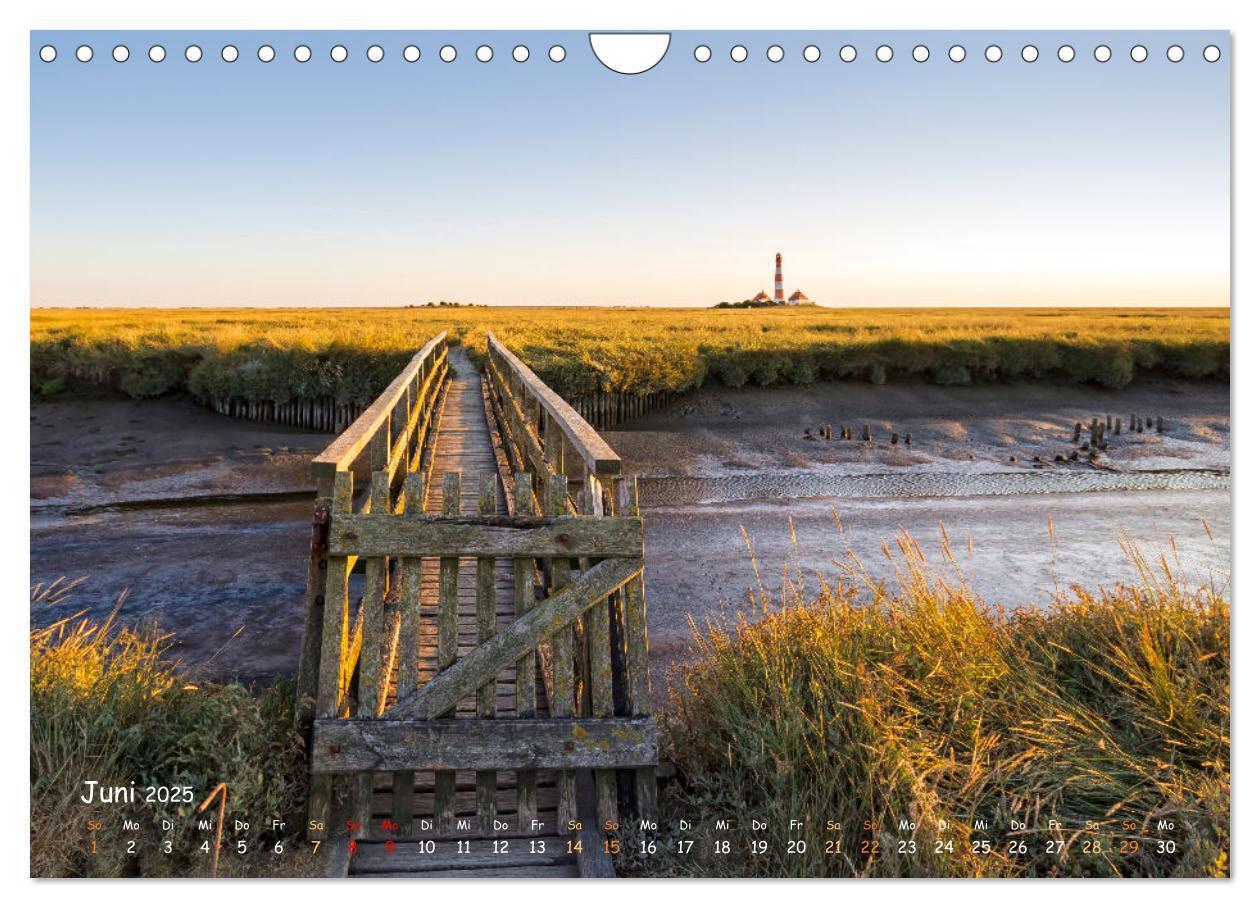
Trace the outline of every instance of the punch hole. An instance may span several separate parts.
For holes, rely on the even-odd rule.
[[[818,62],[821,57],[821,50],[815,45],[807,45],[803,51],[803,57],[807,62],[812,63]]]
[[[554,45],[549,49],[548,54],[549,58],[552,62],[559,63],[564,61],[566,57],[566,49],[561,45]]]
[[[410,63],[414,63],[420,60],[421,56],[421,50],[415,45],[407,45],[403,51],[403,57],[406,62]]]
[[[148,56],[152,63],[160,63],[164,61],[166,57],[166,53],[165,48],[161,45],[154,45],[149,48]]]
[[[263,45],[259,47],[257,54],[259,61],[265,63],[269,63],[273,61],[276,55],[273,47],[269,45]]]
[[[475,54],[478,61],[483,63],[492,61],[493,55],[493,49],[487,45],[480,45],[477,49]]]
[[[530,55],[528,47],[524,45],[518,45],[513,48],[512,56],[515,62],[521,63],[526,62],[529,58]]]
[[[1063,45],[1058,50],[1057,54],[1060,61],[1066,63],[1072,62],[1075,57],[1075,51],[1073,47],[1069,45]]]
[[[912,57],[915,61],[920,63],[927,62],[930,57],[930,49],[924,45],[916,45],[912,50]]]
[[[989,45],[985,51],[985,57],[988,62],[995,63],[1000,61],[1004,55],[1001,47],[997,45]]]
[[[666,32],[602,33],[592,32],[588,34],[589,47],[596,58],[605,68],[622,75],[638,75],[655,67],[664,57],[670,46],[671,34]]]
[[[1132,47],[1130,53],[1130,57],[1134,62],[1141,63],[1147,59],[1148,55],[1148,51],[1144,46],[1139,44]]]
[[[966,57],[966,49],[960,45],[954,45],[949,49],[948,54],[949,58],[952,62],[959,63],[964,61]]]
[[[39,57],[42,62],[49,63],[55,61],[57,54],[56,48],[51,45],[43,45],[39,51]]]
[[[294,58],[297,62],[302,63],[309,62],[312,57],[312,51],[310,47],[306,45],[298,45],[294,50]]]
[[[76,58],[79,62],[86,63],[91,61],[93,57],[93,49],[88,45],[81,45],[76,50]]]
[[[1094,49],[1094,57],[1097,62],[1104,63],[1108,62],[1111,58],[1112,54],[1111,49],[1106,45],[1100,45]]]
[[[894,56],[894,51],[889,45],[880,45],[876,50],[875,55],[877,60],[882,63],[886,63],[892,60]]]
[[[839,55],[842,62],[849,63],[857,59],[857,53],[856,48],[851,45],[843,45],[839,51]]]
[[[1021,56],[1024,61],[1030,63],[1035,62],[1039,56],[1038,48],[1034,45],[1025,45],[1021,52]]]
[[[449,63],[454,61],[457,57],[457,51],[455,47],[449,44],[441,47],[439,51],[439,57],[442,62]]]
[[[385,58],[385,50],[380,45],[371,45],[366,52],[366,56],[369,61],[373,63],[379,63]]]
[[[191,63],[197,63],[202,59],[203,53],[201,48],[197,45],[193,44],[186,47],[184,54],[186,60]]]
[[[777,63],[782,61],[784,57],[784,51],[782,47],[778,45],[772,45],[767,50],[767,58],[770,62]]]
[[[124,63],[130,58],[129,49],[124,45],[118,45],[113,48],[112,55],[113,59],[119,63]]]
[[[348,57],[348,50],[342,45],[334,45],[330,51],[330,57],[334,62],[339,63],[345,62]]]
[[[698,45],[694,50],[694,58],[697,62],[704,63],[709,61],[712,55],[710,48],[705,45]]]
[[[1218,62],[1221,57],[1221,51],[1216,45],[1209,45],[1204,48],[1203,55],[1206,62],[1213,63]]]
[[[230,44],[224,46],[221,50],[221,59],[227,63],[233,63],[238,59],[239,53],[236,47]]]
[[[1174,44],[1167,49],[1167,58],[1170,62],[1177,63],[1181,62],[1184,57],[1184,50],[1178,45]]]
[[[735,45],[730,52],[731,60],[737,63],[742,63],[747,59],[748,53],[746,48],[741,45]]]

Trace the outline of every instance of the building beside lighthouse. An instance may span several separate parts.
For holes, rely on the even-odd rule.
[[[763,307],[815,305],[812,299],[799,288],[789,296],[785,296],[785,288],[783,276],[783,257],[781,253],[776,253],[775,258],[774,283],[774,290],[773,297],[762,290],[752,297],[739,302],[723,302],[718,304],[717,308],[759,308]]]
[[[783,257],[781,253],[776,253],[775,258],[774,285],[774,294],[772,298],[763,290],[749,300],[749,304],[758,306],[783,305],[789,306],[814,305],[813,301],[802,291],[798,288],[791,296],[785,297],[783,274]]]

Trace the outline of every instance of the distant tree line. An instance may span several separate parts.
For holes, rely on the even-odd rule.
[[[439,308],[443,307],[460,308],[469,308],[484,307],[486,304],[471,304],[455,301],[450,301],[442,300],[437,302],[429,301],[422,305],[418,304],[409,304],[404,308]]]
[[[745,299],[747,300],[733,302],[729,301],[721,301],[712,308],[727,309],[773,308],[782,305],[772,300],[768,301],[759,301],[752,299]]]

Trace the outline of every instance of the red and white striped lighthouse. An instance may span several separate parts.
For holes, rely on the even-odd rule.
[[[776,253],[776,264],[774,288],[774,300],[776,304],[781,304],[785,303],[782,271],[782,257],[781,253]]]

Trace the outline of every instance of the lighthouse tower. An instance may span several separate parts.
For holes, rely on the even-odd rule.
[[[785,303],[782,273],[782,257],[781,253],[776,253],[776,260],[774,299],[775,303],[780,305]]]

